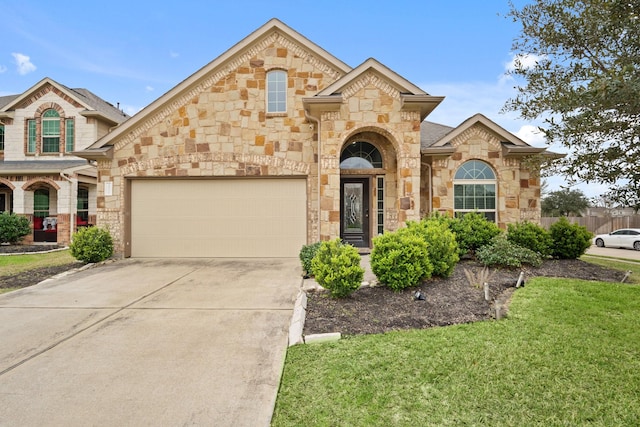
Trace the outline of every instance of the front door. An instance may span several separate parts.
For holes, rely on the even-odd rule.
[[[369,217],[370,206],[369,205],[369,178],[341,178],[341,238],[346,242],[358,247],[369,247],[370,243],[369,238],[370,234]]]

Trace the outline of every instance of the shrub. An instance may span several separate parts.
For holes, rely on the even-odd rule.
[[[88,227],[86,228],[80,228],[77,233],[74,233],[72,242],[70,246],[72,256],[81,261],[92,263],[103,261],[113,255],[113,242],[109,232],[105,229],[94,227]]]
[[[312,269],[316,280],[321,286],[330,291],[331,297],[344,297],[349,295],[354,291],[358,289],[362,282],[364,271],[360,265],[360,256],[356,248],[348,244],[343,243],[337,238],[333,240],[322,242],[319,247],[315,256],[312,260]]]
[[[491,267],[520,267],[524,264],[528,264],[534,266],[538,266],[542,264],[542,259],[539,254],[527,248],[522,247],[510,241],[503,235],[499,235],[493,238],[491,243],[480,248],[476,252],[476,256],[478,260],[486,266]]]
[[[312,267],[312,260],[315,256],[322,242],[316,242],[314,243],[303,246],[299,254],[299,258],[300,258],[305,276],[313,276]]]
[[[450,229],[454,232],[459,248],[459,255],[462,256],[475,251],[479,248],[490,243],[493,238],[502,232],[498,226],[493,222],[488,221],[482,214],[475,212],[469,212],[459,218],[456,218],[450,222]]]
[[[448,222],[444,221],[437,217],[427,217],[419,222],[407,221],[407,228],[414,233],[424,239],[427,244],[430,261],[433,267],[432,275],[440,277],[448,277],[453,271],[457,262],[459,261],[458,250],[458,245],[454,233],[450,230]]]
[[[549,230],[553,243],[552,256],[562,259],[576,259],[583,255],[590,246],[593,235],[584,227],[577,224],[571,224],[566,217],[561,217],[559,221],[551,225]]]
[[[5,243],[16,244],[31,232],[31,229],[29,221],[26,217],[13,214],[5,211],[0,216],[0,243]]]
[[[406,229],[402,229],[395,232],[388,232],[373,239],[373,249],[370,256],[372,271],[382,283],[394,290],[399,290],[418,285],[422,279],[431,277],[433,267],[429,259],[429,254],[427,244],[424,239]]]
[[[514,224],[509,224],[507,230],[507,239],[515,244],[538,253],[544,258],[546,258],[551,255],[553,241],[549,232],[542,227],[534,223],[525,221]]]

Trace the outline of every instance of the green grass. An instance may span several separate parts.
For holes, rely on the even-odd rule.
[[[508,319],[431,329],[352,337],[333,343],[297,346],[289,348],[272,426],[575,426],[635,426],[640,424],[640,286],[561,279],[537,278],[515,293]]]
[[[38,268],[69,264],[77,261],[71,255],[69,250],[63,250],[54,252],[38,254],[14,255],[0,256],[0,276],[7,276]]]
[[[626,283],[631,283],[640,284],[640,261],[627,259],[609,257],[593,256],[584,255],[580,259],[587,262],[618,270],[626,272],[627,270],[632,272],[626,281]]]

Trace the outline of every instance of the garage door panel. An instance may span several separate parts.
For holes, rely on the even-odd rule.
[[[306,243],[306,181],[302,179],[175,180],[133,180],[131,188],[131,242],[132,256],[139,257],[297,257],[301,246]]]

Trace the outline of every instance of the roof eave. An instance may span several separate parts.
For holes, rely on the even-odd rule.
[[[75,151],[70,154],[80,157],[89,160],[109,160],[113,158],[113,146],[108,145],[99,148],[80,150],[82,151]]]
[[[342,95],[329,95],[327,96],[319,96],[304,98],[302,99],[305,110],[306,110],[312,114],[315,115],[323,111],[338,111],[343,103],[343,99]]]
[[[95,118],[107,123],[108,124],[112,126],[116,126],[120,123],[118,122],[98,111],[94,110],[85,110],[81,112],[80,111],[80,115],[84,117],[91,118]]]
[[[421,94],[416,95],[402,94],[401,97],[401,108],[405,110],[414,110],[419,109],[420,113],[420,123],[444,100],[444,96],[421,95]]]
[[[455,153],[456,149],[452,146],[438,146],[436,147],[429,147],[421,150],[421,155],[432,156],[449,156]]]

